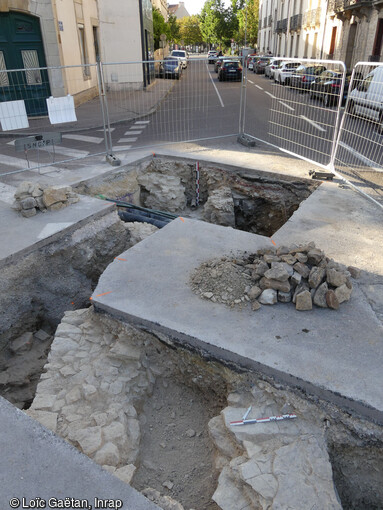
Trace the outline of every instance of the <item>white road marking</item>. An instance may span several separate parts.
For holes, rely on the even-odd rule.
[[[351,147],[346,144],[342,142],[339,142],[339,145],[348,151],[361,161],[366,165],[371,168],[371,170],[378,172],[383,172],[383,168],[379,167],[377,163],[364,156]]]
[[[71,134],[67,134],[63,135],[63,138],[92,143],[96,143],[98,144],[104,141],[104,139],[102,138],[95,137],[83,135]]]
[[[291,111],[295,111],[296,110],[292,107],[281,101],[278,102],[283,105],[285,107],[291,110]]]
[[[140,135],[142,132],[143,131],[131,130],[129,131],[128,131],[125,133],[123,134],[128,135]],[[133,129],[135,128],[130,128]]]
[[[116,129],[112,127],[110,129],[111,133],[112,132]],[[103,132],[104,132],[104,129],[99,129],[96,131]]]
[[[113,150],[115,151],[122,150],[127,150],[131,149],[132,146],[130,145],[126,145],[128,146],[113,146]]]
[[[248,82],[252,84],[254,84],[254,82],[249,79],[248,78]]]
[[[123,138],[119,139],[118,143],[124,143],[133,142],[137,141],[137,137],[133,137],[129,138]]]
[[[324,128],[313,121],[302,115],[299,117],[301,118],[309,123],[314,127],[319,130],[323,132],[326,132],[326,128],[325,130]]]
[[[255,87],[256,87],[261,90],[264,90],[262,87],[256,84],[255,83]]]
[[[9,142],[6,143],[9,145],[13,145],[14,147],[15,143],[15,140],[13,140]]]
[[[275,99],[276,99],[278,98],[269,92],[267,91],[264,92],[272,98]]]
[[[209,75],[209,76],[214,87],[220,102],[222,107],[224,107],[224,104],[221,97],[215,84],[213,80],[212,76],[209,71],[208,65],[206,63],[206,67],[208,71]]]
[[[136,121],[135,124],[144,124],[146,125],[150,123],[150,121]],[[145,125],[144,127],[146,127]]]
[[[46,224],[40,233],[37,237],[39,239],[44,239],[49,237],[56,233],[65,229],[73,224],[73,222],[70,222],[66,223],[50,223]]]

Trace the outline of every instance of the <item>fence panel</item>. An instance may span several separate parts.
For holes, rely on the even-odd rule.
[[[0,174],[39,170],[41,174],[53,171],[61,166],[70,167],[71,161],[94,155],[104,155],[107,151],[103,129],[104,122],[100,102],[100,84],[98,67],[95,65],[39,68],[0,71],[0,151],[2,155],[0,162]],[[60,142],[57,135],[61,135]],[[21,143],[25,137],[25,144]]]
[[[285,59],[278,59],[278,67],[266,70],[266,77],[262,86],[266,91],[265,101],[269,101],[269,123],[268,140],[280,148],[296,155],[325,166],[330,164],[333,145],[340,114],[340,108],[345,101],[344,94],[348,85],[345,68],[343,62],[307,59]],[[256,129],[255,125],[258,119],[247,119],[245,129],[250,136]]]
[[[166,60],[151,62],[108,63],[103,65],[103,72],[110,122],[115,123],[112,135],[114,152],[146,147],[153,147],[170,143],[211,139],[238,134],[241,81],[232,79],[220,81],[212,63],[208,63],[206,57],[202,58],[190,57],[180,76],[167,67]],[[147,70],[148,65],[152,66],[150,82],[143,88],[143,75]]]
[[[340,128],[336,146],[332,160],[332,169],[354,186],[374,200],[383,208],[383,64],[373,64],[369,62],[360,62],[354,68],[350,85],[350,90]]]

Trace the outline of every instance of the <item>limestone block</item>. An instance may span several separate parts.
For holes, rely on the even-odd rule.
[[[53,432],[56,432],[57,426],[57,422],[58,414],[53,412],[44,411],[32,409],[30,409],[24,412],[34,419]]]
[[[289,292],[291,287],[291,286],[288,280],[284,281],[262,277],[259,283],[260,288],[263,289],[270,289],[279,290],[283,292]],[[268,273],[267,271],[265,275]]]
[[[56,336],[52,344],[50,353],[49,358],[50,360],[53,356],[57,357],[62,356],[66,353],[72,350],[76,350],[78,347],[78,343],[68,338]]]
[[[326,271],[325,268],[317,267],[313,266],[311,270],[309,275],[308,282],[310,287],[316,289],[323,281],[326,275]]]
[[[47,207],[48,211],[57,211],[62,209],[66,207],[67,207],[68,203],[64,202],[57,202],[53,204],[52,205]]]
[[[291,302],[292,298],[292,296],[291,292],[288,292],[278,291],[278,301],[284,303],[286,303]]]
[[[234,201],[233,201],[231,189],[228,187],[221,187],[214,190],[209,193],[209,197],[204,206],[204,218],[209,222],[225,226],[235,227]]]
[[[335,287],[339,287],[344,284],[345,284],[347,280],[347,276],[342,272],[335,269],[327,269],[327,281],[329,285],[333,285]]]
[[[303,278],[308,278],[308,277],[310,273],[310,269],[304,264],[300,262],[297,262],[293,267],[295,271],[299,273]]]
[[[119,340],[115,344],[109,351],[108,356],[125,361],[126,360],[134,360],[138,361],[141,356],[141,350],[139,347],[131,345],[126,342]]]
[[[106,465],[117,466],[120,460],[119,452],[117,446],[110,442],[108,442],[98,450],[94,457],[95,462],[101,465],[108,464]]]
[[[326,302],[329,308],[337,310],[339,307],[339,302],[337,298],[336,293],[331,289],[327,291],[326,296]]]
[[[229,458],[235,457],[239,454],[239,450],[237,446],[233,441],[229,435],[221,416],[216,416],[211,419],[208,424],[209,433],[216,446],[221,453],[225,456]]]
[[[113,474],[126,483],[130,484],[131,481],[136,470],[136,468],[133,464],[129,464],[127,465],[122,467],[118,469]]]
[[[350,299],[352,291],[352,288],[350,288],[345,284],[343,284],[335,289],[335,294],[339,303],[341,303]]]
[[[178,212],[182,210],[186,207],[187,200],[186,202],[185,188],[182,184],[180,178],[174,175],[168,175],[155,172],[148,172],[137,177],[137,179],[139,184],[145,188],[149,193],[145,200],[144,206],[151,208],[174,212]]]
[[[212,498],[222,510],[232,510],[238,508],[238,509],[249,510],[252,508],[249,501],[245,497],[239,485],[235,482],[235,478],[230,467],[226,466],[221,472],[218,481],[218,486],[212,497]]]
[[[93,454],[100,449],[102,444],[102,440],[101,427],[97,426],[95,427],[91,427],[85,428],[78,430],[74,437],[79,444],[84,454],[89,456]],[[105,461],[100,464],[105,464],[116,465],[112,462]],[[96,462],[101,463],[97,461],[97,459]]]
[[[82,391],[85,399],[87,400],[91,400],[97,397],[98,393],[96,387],[90,384],[84,384],[82,388]]]
[[[71,404],[80,400],[81,398],[81,393],[80,388],[76,386],[77,387],[72,388],[66,395],[65,400],[67,404]]]
[[[315,293],[313,301],[315,305],[320,306],[318,307],[326,308],[328,307],[326,299],[326,293],[329,291],[328,286],[326,282],[323,282],[317,289]]]
[[[262,261],[260,261],[255,270],[255,274],[262,276],[266,273],[265,272],[269,270],[269,266],[266,262]]]
[[[286,269],[283,265],[282,263],[272,263],[272,265],[271,269],[267,270],[264,275],[266,279],[271,279],[283,282],[287,281],[289,277],[289,274]]]
[[[20,199],[24,198],[32,193],[35,185],[33,182],[27,181],[22,181],[19,185],[14,195],[15,199]]]
[[[60,202],[65,202],[67,199],[67,193],[66,188],[50,187],[49,187],[44,190],[43,195],[43,200],[44,204],[47,208],[52,206],[54,204]]]
[[[306,290],[296,295],[296,310],[304,311],[313,309],[312,308],[312,300],[311,295],[309,291]]]
[[[318,265],[321,261],[323,259],[324,255],[322,251],[318,249],[311,249],[307,254],[308,259],[308,263],[311,265]]]
[[[33,401],[32,406],[30,406],[34,409],[43,410],[51,410],[54,404],[56,399],[56,395],[41,394],[37,394]]]
[[[34,208],[28,209],[22,209],[21,212],[22,216],[27,218],[32,217],[37,214],[36,209],[36,208],[32,207]]]
[[[26,197],[20,201],[21,208],[24,210],[32,209],[32,208],[36,207],[36,200],[32,197]]]
[[[103,437],[106,442],[112,442],[120,440],[125,438],[126,437],[126,433],[125,428],[120,422],[114,422],[107,426],[102,428]]]
[[[267,289],[262,292],[262,293],[258,299],[261,304],[268,305],[272,305],[276,303],[277,303],[277,291],[273,289]]]
[[[249,290],[248,295],[251,300],[253,300],[257,299],[262,292],[262,291],[258,286],[254,286]]]

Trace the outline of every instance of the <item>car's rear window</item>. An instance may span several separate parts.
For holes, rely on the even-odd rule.
[[[238,69],[239,67],[239,62],[224,62],[224,64],[225,68],[230,69]]]
[[[181,57],[185,57],[186,55],[187,54],[183,51],[172,51],[172,55],[174,56]]]

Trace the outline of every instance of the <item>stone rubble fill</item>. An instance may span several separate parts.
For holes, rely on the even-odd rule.
[[[303,311],[311,310],[316,307],[338,310],[341,303],[348,301],[351,297],[353,285],[351,280],[360,276],[360,271],[354,267],[346,268],[326,256],[323,251],[315,247],[315,243],[311,242],[303,245],[282,246],[277,248],[273,247],[259,250],[254,254],[244,254],[235,258],[223,257],[204,262],[195,270],[190,279],[190,284],[193,291],[202,298],[217,303],[222,303],[232,307],[242,307],[250,301],[254,312],[262,307],[260,305],[273,305],[277,303],[294,303],[296,310]]]
[[[37,214],[38,211],[44,212],[49,211],[56,211],[75,203],[79,201],[78,195],[74,192],[70,186],[59,187],[47,186],[42,184],[23,181],[17,189],[14,196],[15,200],[13,207],[16,210],[20,212],[23,217],[31,217]]]

